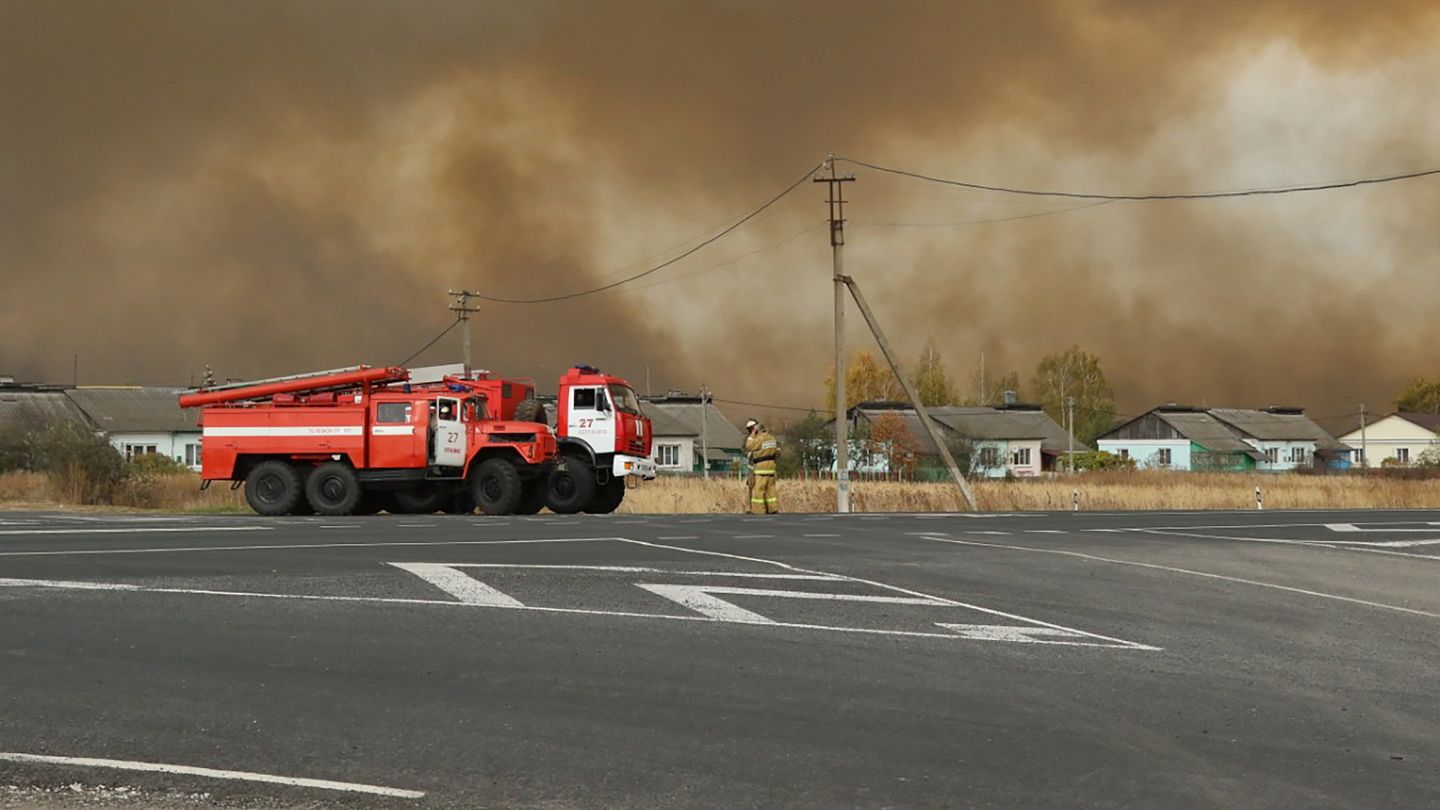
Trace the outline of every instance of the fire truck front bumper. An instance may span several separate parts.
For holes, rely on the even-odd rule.
[[[616,477],[622,477],[634,475],[646,480],[652,480],[656,478],[656,465],[650,459],[621,454],[615,454],[612,469],[612,475]]]

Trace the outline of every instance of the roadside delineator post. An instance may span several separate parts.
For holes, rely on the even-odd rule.
[[[1077,489],[1072,492],[1072,497],[1073,511],[1078,513],[1079,509],[1079,494]]]
[[[1258,484],[1255,488],[1255,492],[1256,510],[1259,511],[1263,510],[1263,500],[1261,488]]]

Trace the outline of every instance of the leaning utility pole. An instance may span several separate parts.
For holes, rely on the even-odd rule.
[[[909,378],[905,375],[902,366],[853,277],[843,276],[842,281],[848,288],[899,383],[916,410],[923,427],[936,447],[970,511],[978,511],[978,506],[971,488],[958,467],[948,447]]]
[[[477,297],[477,293],[462,289],[458,291],[450,290],[446,293],[456,299],[455,303],[449,306],[450,310],[456,312],[462,327],[462,362],[465,373],[468,375],[471,370],[471,346],[470,331],[468,322],[470,314],[480,312],[479,308],[468,307],[468,298]]]
[[[830,239],[832,247],[832,269],[834,290],[835,401],[834,405],[835,431],[837,513],[850,512],[848,425],[846,390],[844,334],[844,300],[846,283],[843,258],[844,236],[844,204],[842,183],[855,181],[854,175],[840,176],[836,175],[834,155],[826,159],[823,170],[829,173],[814,178],[813,182],[827,184]]]

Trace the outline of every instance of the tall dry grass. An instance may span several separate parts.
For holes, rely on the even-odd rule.
[[[1071,510],[1073,494],[1078,492],[1082,511],[1254,509],[1254,487],[1261,486],[1266,509],[1327,508],[1440,508],[1440,479],[1407,480],[1384,476],[1259,475],[1149,471],[1090,472],[1070,478],[977,481],[972,485],[981,511]],[[708,513],[739,512],[749,506],[744,481],[729,479],[661,478],[630,491],[620,511],[632,513]],[[962,502],[953,485],[937,483],[852,482],[852,504],[858,512],[959,511]],[[821,481],[780,480],[781,510],[789,512],[826,512],[834,509],[834,483]]]
[[[0,506],[11,508],[43,508],[66,507],[109,508],[187,512],[249,512],[241,491],[231,491],[227,484],[220,482],[204,492],[200,491],[200,477],[193,473],[147,476],[123,481],[108,496],[107,503],[96,505],[90,493],[82,487],[77,488],[72,477],[55,478],[42,472],[0,472]]]
[[[1388,476],[1259,475],[1146,471],[1091,472],[1070,478],[975,482],[974,489],[981,511],[1069,510],[1076,491],[1084,511],[1254,509],[1254,486],[1262,486],[1266,509],[1323,508],[1440,508],[1440,479],[1409,480]],[[619,511],[626,513],[685,514],[736,513],[748,508],[749,497],[742,480],[665,477],[630,490]],[[232,491],[223,481],[201,493],[197,474],[187,473],[126,480],[111,496],[110,508],[197,512],[249,512],[241,491]],[[952,485],[942,483],[853,482],[852,501],[856,511],[889,512],[959,511],[962,502]],[[72,492],[38,472],[0,472],[0,506],[15,508],[74,507],[85,503],[85,493]],[[780,508],[786,512],[826,512],[834,510],[834,485],[829,481],[780,480]]]

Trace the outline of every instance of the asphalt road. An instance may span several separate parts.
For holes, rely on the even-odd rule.
[[[264,806],[577,808],[581,807],[1412,808],[1440,806],[1440,511],[842,516],[385,517],[353,518],[151,517],[0,513],[0,786],[119,785],[150,791],[208,792],[217,803]],[[201,774],[131,770],[158,764],[215,770]]]

